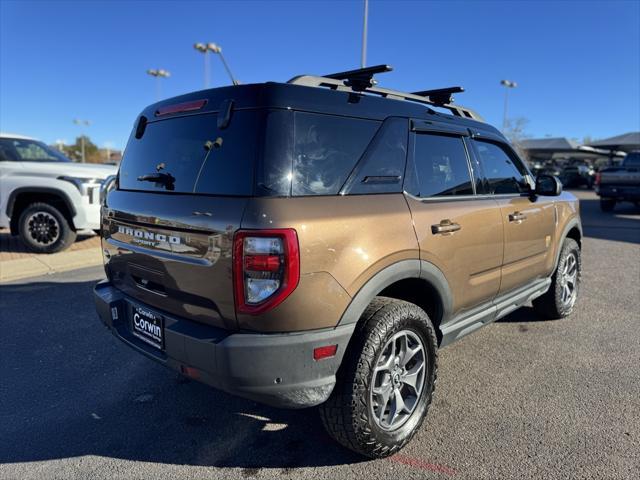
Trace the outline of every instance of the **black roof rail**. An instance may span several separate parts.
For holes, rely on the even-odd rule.
[[[453,114],[460,117],[483,121],[482,117],[469,108],[451,103],[453,99],[452,94],[465,91],[460,86],[409,93],[387,89],[374,86],[378,83],[372,76],[378,73],[383,73],[391,71],[392,67],[388,65],[378,65],[370,67],[331,74],[322,76],[300,75],[291,79],[286,83],[314,87],[326,87],[334,90],[345,91],[365,92],[379,95],[385,98],[409,101],[448,109]]]

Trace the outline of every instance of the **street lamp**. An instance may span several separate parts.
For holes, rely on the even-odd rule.
[[[510,88],[515,88],[518,86],[517,83],[509,80],[501,80],[500,84],[505,87],[504,113],[503,116],[503,131],[505,130],[507,125],[508,111],[508,92]]]
[[[82,163],[85,163],[85,136],[83,130],[85,130],[81,128],[81,159]],[[75,119],[74,118],[73,123],[77,125],[88,127],[91,123],[89,120],[83,120]]]
[[[209,88],[209,68],[208,51],[219,55],[221,59],[225,69],[231,80],[233,85],[239,85],[238,81],[234,78],[226,61],[222,53],[222,48],[218,45],[214,43],[210,42],[211,43],[195,43],[194,48],[198,51],[204,54],[204,84],[205,88]]]
[[[159,101],[161,96],[160,89],[160,78],[166,78],[170,77],[170,72],[166,70],[162,69],[149,69],[146,73],[156,78],[156,101]]]

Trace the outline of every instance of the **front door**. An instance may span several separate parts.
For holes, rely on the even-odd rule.
[[[485,179],[484,186],[486,194],[493,195],[500,208],[500,212],[504,230],[504,254],[501,279],[500,294],[508,292],[546,275],[549,256],[552,252],[553,236],[555,229],[555,207],[551,197],[537,197],[530,194],[532,181],[525,166],[508,145],[498,141],[481,140],[477,138],[472,142],[484,174]]]
[[[491,198],[482,198],[476,195],[477,171],[469,161],[463,132],[431,131],[417,131],[413,129],[405,188],[419,244],[421,259],[434,264],[443,272],[449,283],[453,296],[452,316],[493,298],[498,293],[500,282],[500,270],[503,254],[503,227],[498,204]]]

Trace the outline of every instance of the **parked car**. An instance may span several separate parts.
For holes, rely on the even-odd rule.
[[[40,253],[51,253],[60,251],[70,246],[75,240],[77,231],[87,229],[96,230],[100,229],[100,188],[105,178],[118,172],[116,166],[74,163],[58,151],[35,139],[18,135],[0,134],[0,228],[10,228],[11,235],[17,235],[30,250]]]
[[[607,212],[612,211],[617,203],[627,201],[633,202],[636,206],[640,205],[640,151],[636,151],[628,154],[622,161],[621,165],[608,167],[597,173],[596,180],[596,191],[600,198],[600,206],[603,211]]]
[[[578,201],[552,176],[539,176],[536,181],[503,135],[468,109],[452,103],[451,97],[460,87],[408,93],[374,87],[373,74],[390,70],[382,66],[324,76],[298,76],[288,82],[234,86],[191,93],[148,106],[137,119],[122,161],[115,188],[106,196],[101,218],[106,280],[95,286],[95,303],[102,322],[130,348],[185,375],[231,393],[282,408],[317,407],[327,432],[344,446],[369,457],[387,457],[402,448],[420,428],[433,396],[439,350],[531,301],[538,312],[548,318],[564,318],[573,311],[580,285],[582,237]],[[436,112],[432,106],[448,109],[453,115]]]
[[[589,189],[592,189],[595,182],[595,177],[596,173],[594,169],[588,165],[584,164],[567,165],[560,171],[560,179],[562,182],[564,187],[569,188],[575,188],[583,186]]]

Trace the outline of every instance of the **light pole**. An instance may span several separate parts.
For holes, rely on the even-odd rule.
[[[204,54],[204,88],[209,88],[209,71],[208,48],[206,44],[202,43],[195,43],[194,48],[198,51]]]
[[[83,129],[81,127],[81,159],[82,163],[85,163],[85,137]],[[74,124],[87,127],[92,123],[88,120],[84,120],[74,119],[73,122]]]
[[[166,78],[170,77],[170,72],[166,70],[162,69],[149,69],[146,73],[156,78],[156,101],[159,101],[161,96],[160,82],[160,78]]]
[[[518,86],[517,83],[509,80],[501,80],[500,84],[505,87],[504,111],[503,118],[503,133],[506,128],[508,116],[508,93],[510,88],[515,88]]]
[[[362,41],[361,64],[361,68],[364,68],[366,64],[367,42],[368,22],[368,0],[364,0],[364,7],[363,30]]]
[[[214,43],[210,42],[208,43],[198,43],[194,44],[194,48],[198,51],[204,54],[205,59],[204,66],[204,82],[205,88],[209,88],[209,66],[208,53],[211,52],[219,55],[221,59],[225,69],[231,80],[233,85],[238,85],[239,83],[233,76],[229,67],[222,53],[222,48],[218,45]]]

